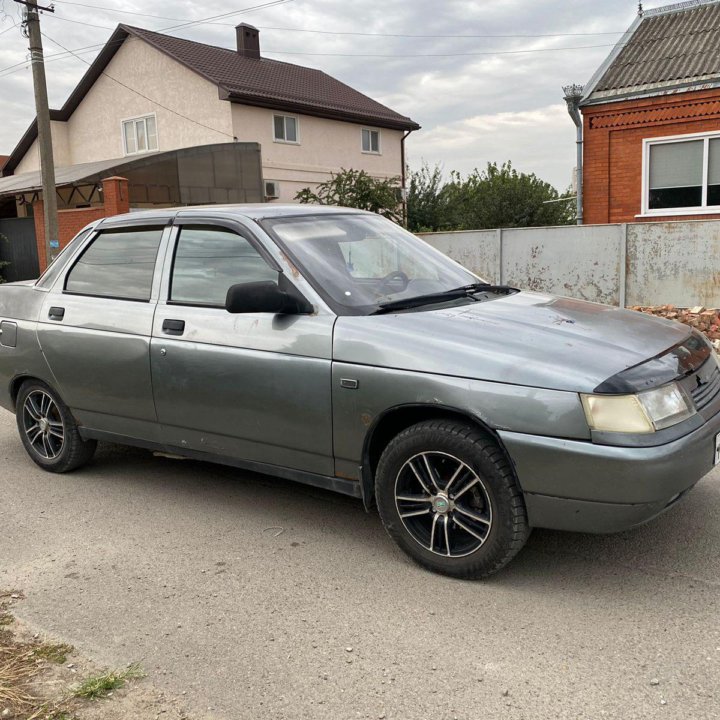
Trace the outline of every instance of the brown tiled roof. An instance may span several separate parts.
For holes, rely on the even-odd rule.
[[[282,109],[332,115],[347,119],[400,129],[419,129],[418,125],[409,118],[399,114],[319,70],[265,58],[256,59],[243,56],[234,50],[217,47],[153,32],[139,28],[122,25],[128,33],[142,39],[219,86],[227,99],[254,104],[268,105]]]
[[[684,89],[720,81],[720,2],[716,0],[692,0],[646,11],[635,23],[610,56],[610,62],[590,89],[589,101],[621,99],[637,95]]]
[[[6,162],[9,158],[9,156],[4,155],[0,155],[0,170],[2,169]]]

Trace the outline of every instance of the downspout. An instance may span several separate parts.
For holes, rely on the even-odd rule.
[[[581,115],[579,109],[579,104],[583,94],[583,86],[579,85],[570,85],[562,88],[565,94],[564,98],[567,104],[568,112],[573,121],[576,126],[576,175],[577,195],[576,199],[577,207],[576,212],[578,225],[583,225],[583,124]]]
[[[403,226],[407,229],[408,219],[407,197],[406,178],[405,146],[405,140],[414,130],[409,130],[404,133],[401,139],[401,184],[402,206],[402,212]]]

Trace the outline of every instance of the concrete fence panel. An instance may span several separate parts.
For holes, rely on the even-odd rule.
[[[683,307],[698,305],[715,308],[720,307],[720,221],[692,221],[684,222],[650,223],[629,225],[627,241],[627,305],[649,305],[672,304]]]
[[[430,244],[485,280],[495,283],[500,283],[500,241],[499,232],[495,230],[482,230],[478,231],[464,231],[441,233],[428,233],[418,235]]]
[[[566,227],[532,228],[530,233],[523,229],[504,229],[502,236],[502,277],[504,283],[522,288],[578,298],[590,301],[617,305],[620,301],[620,274],[621,226],[568,226]]]

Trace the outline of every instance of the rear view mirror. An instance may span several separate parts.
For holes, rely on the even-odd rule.
[[[247,313],[301,314],[309,314],[313,312],[313,307],[308,301],[301,297],[284,291],[273,281],[260,281],[235,285],[228,290],[226,301],[226,310],[230,313],[236,314]]]

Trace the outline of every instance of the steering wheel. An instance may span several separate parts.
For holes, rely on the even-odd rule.
[[[408,287],[410,280],[408,276],[402,271],[398,270],[387,274],[387,275],[382,278],[375,289],[376,294],[380,297],[386,294],[395,283],[401,283],[402,287],[392,287],[392,292],[402,292]]]

